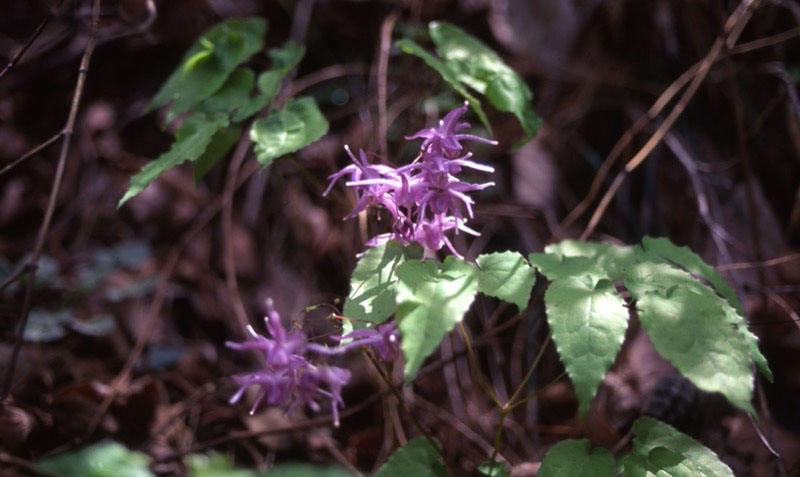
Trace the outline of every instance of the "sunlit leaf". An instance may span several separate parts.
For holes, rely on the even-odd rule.
[[[403,52],[416,56],[423,60],[426,64],[437,72],[454,91],[466,99],[469,103],[471,108],[475,113],[483,125],[491,132],[491,127],[479,100],[472,95],[463,85],[454,71],[440,59],[434,56],[411,40],[409,39],[402,39],[396,42],[396,46]]]
[[[345,320],[345,333],[352,330],[383,322],[395,312],[396,306],[396,297],[397,267],[409,259],[419,259],[422,255],[422,250],[418,247],[403,247],[395,241],[390,241],[368,249],[358,261],[351,276],[350,291],[343,308],[343,315],[354,320]]]
[[[633,452],[624,458],[623,463],[625,477],[733,477],[733,473],[727,465],[720,461],[716,454],[687,435],[683,434],[666,424],[649,417],[642,417],[635,422],[633,428]]]
[[[505,463],[494,461],[496,462],[487,461],[480,465],[477,470],[482,475],[489,477],[509,477],[510,474],[506,467]]]
[[[637,259],[644,261],[648,260],[667,263],[679,267],[704,280],[735,309],[739,316],[743,316],[743,308],[737,294],[714,268],[706,263],[696,254],[686,247],[678,247],[667,239],[661,238],[645,237],[642,241],[641,246],[635,248]],[[758,339],[748,329],[744,319],[737,319],[734,324],[744,339],[751,356],[758,369],[768,380],[772,381],[772,373],[765,358],[758,348]]]
[[[445,22],[430,22],[429,29],[430,37],[436,45],[438,53],[455,73],[460,81],[468,85],[480,93],[485,95],[491,104],[501,111],[510,112],[516,116],[529,138],[538,130],[540,121],[531,108],[532,93],[520,76],[503,61],[497,53],[479,40],[453,24]]]
[[[117,442],[105,441],[78,450],[42,459],[37,464],[37,469],[43,472],[64,477],[152,477],[153,475],[148,468],[148,457],[144,454],[137,452],[132,452]]]
[[[596,280],[609,278],[605,271],[596,265],[595,261],[587,257],[577,256],[572,257],[568,256],[563,257],[550,253],[533,253],[528,257],[531,264],[539,270],[539,272],[550,280],[556,280],[565,278],[586,277],[590,277]]]
[[[714,290],[698,281],[687,272],[664,263],[642,262],[631,267],[625,281],[625,285],[636,301],[636,308],[641,322],[657,351],[666,358],[685,376],[702,390],[722,393],[731,403],[748,412],[753,412],[751,401],[753,389],[752,362],[749,349],[737,325],[743,321],[734,308],[723,298],[717,295]]]
[[[623,278],[627,267],[634,263],[634,251],[632,246],[622,246],[605,243],[580,241],[567,239],[545,247],[545,252],[563,257],[585,257],[590,259],[596,265],[604,270],[608,273],[610,279],[615,282]]]
[[[201,36],[184,56],[180,64],[147,107],[147,112],[174,100],[169,119],[178,116],[212,95],[223,86],[229,76],[237,67],[263,48],[263,38],[267,29],[267,21],[258,17],[248,19],[229,19],[219,23]]]
[[[499,253],[485,254],[477,257],[476,262],[478,266],[478,290],[485,294],[516,304],[520,312],[526,308],[535,279],[535,274],[532,268],[521,254],[514,252],[501,252]]]
[[[404,446],[396,450],[380,468],[374,477],[405,477],[409,476],[422,477],[444,477],[448,475],[446,468],[441,461],[437,451],[425,437],[418,437],[411,440]]]
[[[408,383],[413,380],[424,360],[437,348],[444,337],[463,317],[469,308],[477,291],[478,285],[474,266],[449,255],[440,267],[432,260],[409,260],[398,266],[396,273],[398,277],[396,318],[402,339],[401,345],[405,358],[405,378]]]
[[[213,452],[207,455],[197,454],[188,456],[184,459],[189,477],[256,477],[257,475],[254,471],[236,468],[231,460],[226,456]]]
[[[118,203],[119,208],[128,200],[141,192],[154,180],[168,170],[186,161],[193,161],[199,158],[205,151],[216,132],[228,125],[228,117],[223,114],[217,114],[213,116],[197,113],[186,120],[179,129],[176,135],[176,139],[169,151],[165,152],[142,168],[140,172],[131,177],[129,189]]]
[[[613,284],[606,278],[597,279],[589,275],[581,277],[558,278],[550,285],[545,295],[545,302],[548,322],[557,351],[574,386],[578,398],[580,415],[584,417],[599,386],[618,353],[624,339],[628,318],[628,312],[621,297],[616,294]]]
[[[328,122],[319,110],[314,99],[310,97],[303,97],[289,100],[282,109],[272,113],[269,117],[256,120],[250,132],[250,136],[255,144],[256,155],[262,166],[267,166],[277,157],[296,151],[321,138],[328,131]]]
[[[596,448],[590,451],[590,443],[588,439],[576,440],[570,439],[561,441],[548,450],[543,459],[537,477],[613,477],[615,473],[615,465],[613,455],[608,451],[601,448]]]

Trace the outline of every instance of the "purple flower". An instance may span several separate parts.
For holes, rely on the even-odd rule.
[[[341,354],[360,347],[372,347],[376,352],[382,361],[392,361],[399,355],[399,334],[394,322],[382,324],[374,328],[366,328],[353,331],[340,337],[334,337],[335,341],[352,340],[349,343],[332,348],[315,344],[308,344],[308,350],[318,354],[325,355]]]
[[[458,134],[458,131],[469,128],[470,124],[466,122],[458,123],[458,119],[468,110],[468,102],[465,101],[462,106],[451,111],[439,122],[439,128],[434,128],[424,129],[411,136],[406,137],[407,140],[412,140],[420,138],[425,138],[420,149],[424,152],[439,152],[448,157],[452,158],[460,154],[462,147],[459,141],[466,140],[471,140],[497,146],[497,142],[477,136],[466,134]]]
[[[290,412],[306,406],[317,413],[320,409],[317,399],[329,400],[335,426],[339,426],[339,411],[344,405],[341,393],[351,376],[350,371],[334,366],[318,366],[311,363],[305,355],[309,352],[326,356],[340,355],[362,346],[372,346],[383,360],[395,359],[398,352],[398,340],[397,331],[393,324],[385,324],[371,330],[360,330],[349,334],[344,338],[354,338],[348,345],[331,348],[308,342],[302,332],[287,332],[270,299],[267,304],[268,311],[265,321],[269,337],[258,334],[252,327],[248,325],[249,340],[241,343],[225,343],[229,348],[239,351],[256,351],[264,354],[263,369],[251,373],[233,376],[233,380],[239,387],[229,400],[231,404],[238,403],[249,388],[255,386],[259,388],[250,411],[252,415],[263,401],[269,406],[287,406]]]
[[[473,217],[473,200],[468,194],[494,185],[494,182],[470,183],[461,180],[456,176],[465,168],[491,173],[495,170],[491,167],[471,160],[472,153],[462,154],[461,140],[470,140],[495,145],[495,141],[459,132],[469,127],[467,122],[457,122],[467,109],[466,104],[448,113],[437,128],[425,129],[405,139],[423,138],[419,156],[412,164],[396,168],[383,165],[370,165],[363,150],[357,159],[346,145],[345,149],[354,163],[329,177],[331,181],[325,195],[341,177],[350,176],[345,185],[354,189],[357,199],[355,206],[345,219],[351,218],[370,207],[381,207],[387,210],[392,217],[391,232],[373,237],[366,246],[373,246],[394,238],[403,245],[416,242],[434,251],[446,247],[454,254],[460,257],[445,234],[448,230],[463,231],[477,235],[475,231],[465,226],[466,221]]]

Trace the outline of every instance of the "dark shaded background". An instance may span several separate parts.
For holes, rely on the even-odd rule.
[[[399,440],[417,433],[368,361],[357,355],[348,362],[355,375],[344,396],[349,408],[376,397],[336,429],[327,426],[248,438],[235,432],[301,425],[306,418],[267,408],[253,416],[225,402],[234,388],[228,377],[255,364],[226,350],[224,341],[242,339],[223,268],[223,230],[217,216],[187,243],[169,280],[159,285],[156,278],[181,240],[223,190],[228,161],[223,161],[196,187],[189,167],[174,169],[118,211],[116,205],[133,173],[170,146],[171,136],[159,128],[164,111],[144,116],[140,112],[194,40],[223,17],[258,15],[269,19],[267,46],[276,47],[292,36],[304,40],[308,51],[295,76],[298,83],[318,80],[303,93],[314,95],[331,124],[330,133],[314,145],[255,174],[236,192],[232,241],[239,288],[252,323],[258,323],[268,296],[281,313],[314,335],[336,330],[327,306],[304,311],[311,304],[340,305],[365,238],[357,221],[341,221],[353,202],[342,186],[323,199],[326,177],[347,163],[342,144],[378,151],[377,67],[382,22],[395,11],[400,15],[392,37],[417,36],[431,20],[450,20],[493,47],[528,81],[544,125],[535,140],[514,152],[521,130],[511,115],[488,111],[499,147],[476,149],[476,155],[495,166],[497,186],[480,196],[474,226],[484,234],[477,240],[458,236],[455,245],[468,256],[499,250],[539,251],[556,236],[578,237],[598,201],[570,227],[559,232],[559,224],[586,195],[600,165],[623,134],[676,78],[706,55],[738,2],[718,0],[461,1],[352,1],[160,0],[151,26],[144,0],[104,1],[98,47],[90,69],[58,205],[44,252],[55,273],[33,291],[34,310],[65,311],[80,323],[102,314],[112,318],[114,331],[95,337],[69,329],[56,339],[25,344],[0,422],[1,463],[13,474],[41,456],[109,436],[153,456],[156,472],[180,473],[182,454],[213,449],[230,454],[243,467],[293,460],[336,462],[368,472],[384,461]],[[665,236],[702,254],[712,264],[756,262],[791,254],[800,240],[800,40],[795,37],[736,55],[722,55],[663,142],[625,182],[591,238],[632,244],[646,234]],[[622,351],[583,424],[576,418],[577,402],[567,380],[558,381],[508,418],[503,455],[519,475],[531,475],[550,444],[565,438],[587,436],[596,445],[623,450],[630,425],[642,412],[658,416],[709,446],[740,475],[781,475],[747,417],[716,396],[700,393],[660,359],[634,320]],[[800,342],[796,311],[800,303],[800,260],[769,266],[744,266],[725,272],[744,300],[750,321],[775,374],[774,385],[757,378],[757,406],[762,427],[780,454],[784,475],[800,474],[800,370],[795,364]],[[88,30],[90,1],[67,0],[18,66],[0,80],[0,167],[10,162],[63,128]],[[489,454],[498,413],[470,376],[461,338],[454,333],[404,397],[419,420],[440,439],[453,465],[468,475]],[[519,383],[546,333],[539,284],[525,313],[481,295],[467,318],[486,373],[502,396]],[[0,265],[10,268],[29,253],[46,205],[58,153],[54,145],[0,178]],[[401,163],[413,152],[401,137],[431,123],[459,101],[420,60],[390,51],[388,79],[389,157]],[[6,0],[0,8],[0,58],[10,58],[24,43],[55,2]],[[760,1],[738,45],[799,28],[800,4],[787,0]],[[165,294],[144,354],[91,435],[85,434],[137,339],[143,335],[156,291]],[[0,293],[1,362],[7,362],[21,306],[22,286]],[[671,105],[626,146],[602,189],[650,137]],[[110,271],[88,287],[84,278],[103,253],[140,257],[115,262]],[[552,348],[535,376],[535,385],[545,384],[563,370]],[[265,54],[251,60],[258,67],[269,65]],[[381,231],[382,223],[371,219],[369,233]],[[320,71],[340,73],[323,80]]]

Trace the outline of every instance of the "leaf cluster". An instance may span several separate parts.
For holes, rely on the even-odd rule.
[[[187,161],[193,164],[195,180],[199,181],[217,162],[227,155],[240,138],[244,130],[243,122],[272,104],[279,90],[282,79],[299,64],[305,52],[304,46],[290,41],[280,48],[270,49],[267,53],[273,67],[258,74],[244,64],[264,49],[263,38],[267,29],[267,21],[259,18],[225,20],[212,28],[200,37],[184,56],[180,64],[148,105],[146,112],[171,103],[166,123],[183,117],[171,148],[143,167],[141,171],[131,177],[129,188],[117,205],[120,206],[143,190],[164,172]],[[265,167],[278,157],[298,150],[322,137],[328,131],[328,124],[313,98],[303,97],[289,100],[279,109],[270,111],[268,117],[256,119],[249,128],[250,139],[255,143],[255,153],[260,163]]]

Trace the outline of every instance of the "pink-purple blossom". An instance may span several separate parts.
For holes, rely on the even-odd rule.
[[[316,412],[320,411],[319,399],[329,401],[335,427],[339,425],[339,410],[345,405],[341,394],[351,375],[350,371],[339,367],[312,363],[307,357],[309,353],[324,356],[341,355],[357,348],[372,347],[382,361],[391,361],[398,355],[398,333],[394,323],[383,324],[374,329],[354,331],[336,340],[353,339],[348,344],[335,347],[329,347],[314,343],[308,343],[304,334],[298,331],[287,332],[270,299],[267,303],[268,312],[265,321],[269,336],[259,335],[252,326],[248,326],[249,340],[239,343],[229,342],[225,344],[230,348],[239,351],[255,351],[263,354],[263,368],[255,372],[233,376],[233,380],[239,387],[229,400],[231,404],[238,403],[248,389],[255,386],[258,390],[250,411],[252,415],[261,404],[286,407],[291,412],[306,407]]]
[[[460,256],[444,232],[479,234],[465,225],[473,216],[473,200],[468,194],[492,186],[494,182],[476,183],[465,182],[456,177],[465,168],[488,173],[494,173],[493,167],[471,160],[472,153],[463,153],[462,141],[473,141],[487,144],[496,145],[496,141],[460,132],[470,127],[469,123],[458,121],[467,110],[467,102],[462,106],[448,113],[439,123],[439,127],[424,129],[411,136],[406,137],[407,140],[423,139],[417,159],[410,164],[396,168],[381,164],[370,164],[364,151],[360,150],[357,158],[347,146],[344,146],[353,163],[329,177],[330,183],[324,194],[328,193],[339,179],[346,177],[346,185],[354,190],[356,197],[355,207],[344,219],[348,219],[371,207],[383,207],[392,217],[391,231],[372,238],[366,245],[371,246],[393,239],[405,245],[416,242],[435,252],[445,246],[453,255]]]

